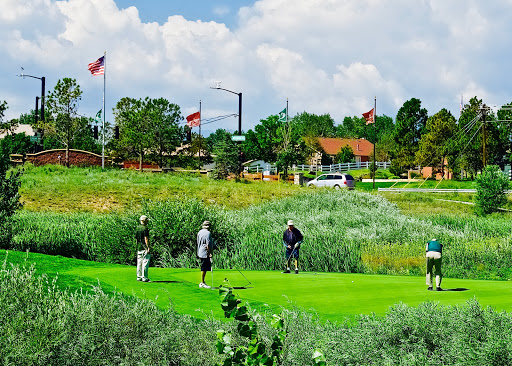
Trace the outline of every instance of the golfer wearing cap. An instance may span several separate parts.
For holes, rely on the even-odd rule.
[[[282,273],[290,273],[290,259],[294,257],[295,267],[295,274],[299,273],[298,267],[299,251],[300,245],[303,239],[303,235],[301,233],[298,229],[294,227],[294,223],[292,220],[288,220],[288,228],[284,231],[283,236],[283,244],[286,250],[285,254],[286,260],[286,270]]]
[[[426,250],[427,265],[426,278],[426,285],[428,286],[428,290],[433,290],[433,283],[434,267],[435,269],[435,273],[436,291],[442,291],[441,287],[442,275],[441,270],[442,258],[442,249],[443,245],[434,238],[426,244]]]
[[[197,255],[200,259],[201,271],[201,281],[199,284],[199,288],[206,288],[208,289],[212,287],[208,285],[205,282],[206,272],[211,271],[212,267],[211,262],[211,258],[214,244],[213,239],[209,230],[210,226],[210,221],[204,221],[202,225],[202,229],[198,232],[197,237]]]
[[[150,282],[148,275],[148,269],[150,260],[150,256],[149,251],[150,251],[149,242],[149,230],[147,226],[148,218],[143,214],[140,218],[140,223],[136,230],[137,254],[137,281]]]

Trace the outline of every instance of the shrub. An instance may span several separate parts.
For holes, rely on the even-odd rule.
[[[485,215],[497,211],[499,207],[503,205],[507,202],[506,193],[510,186],[509,178],[500,170],[499,166],[493,165],[491,166],[486,166],[480,175],[476,178],[477,193],[475,197],[475,210],[478,215]]]
[[[17,170],[9,170],[9,160],[0,148],[0,248],[8,248],[10,244],[12,234],[11,223],[12,217],[17,209],[21,207],[19,200],[20,196],[19,194],[20,178],[23,172],[21,169]]]

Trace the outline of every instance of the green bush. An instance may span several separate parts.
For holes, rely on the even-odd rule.
[[[248,341],[236,334],[241,329],[231,322],[221,322],[216,319],[196,320],[188,316],[177,314],[171,307],[166,310],[158,309],[153,302],[123,295],[119,293],[106,294],[98,286],[91,291],[69,293],[58,289],[57,280],[35,275],[34,270],[16,266],[9,267],[4,262],[0,272],[0,358],[5,365],[195,365],[220,364],[225,358],[217,354],[215,330],[222,327],[226,334],[233,334],[232,343],[249,346]],[[323,349],[330,365],[508,365],[512,363],[512,314],[505,312],[498,312],[489,307],[483,309],[475,299],[464,304],[455,306],[444,306],[431,302],[422,303],[417,307],[398,304],[390,308],[385,316],[361,315],[340,324],[325,322],[309,312],[299,309],[282,309],[281,316],[285,334],[280,361],[281,365],[308,365],[313,363],[312,356],[317,348]],[[248,307],[247,312],[251,317],[260,340],[269,350],[276,335],[276,328],[265,319],[272,319],[274,312],[269,308],[259,315]]]
[[[395,205],[379,196],[356,191],[317,190],[239,210],[228,210],[183,197],[161,202],[146,201],[140,212],[103,214],[81,213],[70,214],[21,212],[14,215],[12,249],[21,250],[123,264],[134,264],[135,252],[134,231],[142,212],[150,217],[150,239],[153,246],[154,265],[166,267],[196,267],[196,236],[204,219],[212,222],[212,234],[219,246],[215,254],[216,268],[239,268],[259,270],[282,270],[284,263],[282,236],[288,220],[292,218],[305,237],[301,250],[300,266],[303,271],[325,271],[417,275],[425,273],[424,250],[425,242],[436,236],[444,245],[444,274],[451,277],[502,279],[512,278],[512,249],[509,220],[498,216],[470,217],[425,216],[421,219],[404,216]]]
[[[20,182],[20,178],[23,173],[22,169],[14,170],[9,170],[9,159],[0,147],[0,248],[7,248],[9,247],[12,235],[12,225],[11,227],[12,218],[15,213],[21,206],[19,201],[20,197],[19,192]]]
[[[211,345],[215,342],[215,334],[211,334],[208,323],[212,322],[217,326],[219,321],[210,320],[200,323],[188,316],[180,315],[172,310],[161,310],[151,301],[125,296],[119,293],[106,294],[98,287],[90,291],[69,293],[59,290],[56,285],[57,279],[49,279],[44,276],[36,277],[33,268],[29,269],[17,267],[7,268],[4,262],[0,275],[0,357],[3,365],[134,365],[138,364],[153,365],[207,365],[219,358]]]
[[[508,178],[501,170],[499,166],[494,165],[490,166],[486,166],[480,175],[476,178],[476,186],[477,193],[475,197],[475,210],[478,215],[486,215],[496,211],[507,202],[506,192],[510,187],[510,182]]]

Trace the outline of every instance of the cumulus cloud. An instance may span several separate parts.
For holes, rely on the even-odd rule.
[[[510,51],[507,42],[512,26],[507,16],[512,8],[510,1],[500,0],[487,4],[474,0],[463,1],[423,0],[396,0],[391,4],[384,0],[258,0],[251,6],[239,9],[237,27],[231,29],[220,23],[188,20],[179,14],[169,14],[164,24],[141,22],[137,8],[119,9],[114,0],[4,0],[0,20],[0,30],[4,35],[0,41],[0,67],[12,75],[22,66],[34,73],[47,75],[47,88],[52,88],[58,78],[75,77],[84,91],[81,108],[84,114],[95,114],[101,101],[102,79],[89,76],[86,66],[107,51],[107,98],[109,111],[121,97],[164,97],[180,105],[184,111],[193,111],[202,99],[204,116],[237,112],[237,99],[228,93],[209,89],[218,80],[222,80],[222,86],[244,96],[244,129],[251,128],[258,121],[281,110],[286,97],[290,99],[291,112],[329,113],[339,122],[347,115],[359,115],[371,106],[376,95],[379,113],[394,117],[402,104],[412,97],[420,98],[431,114],[445,107],[457,113],[461,93],[487,99],[489,104],[505,103],[510,97],[506,73]],[[29,111],[33,104],[34,87],[9,76],[0,86],[0,99],[9,101],[11,117]],[[215,15],[231,14],[230,8],[214,10]]]

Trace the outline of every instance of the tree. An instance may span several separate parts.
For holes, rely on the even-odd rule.
[[[282,130],[284,126],[284,122],[279,122],[279,117],[276,115],[272,115],[264,119],[260,120],[259,124],[255,126],[254,131],[250,130],[246,133],[246,140],[243,148],[247,159],[261,159],[267,162],[274,162],[277,158],[277,153],[283,142],[283,137]]]
[[[508,178],[497,165],[488,165],[476,179],[477,193],[475,197],[475,209],[477,214],[484,215],[497,211],[499,207],[507,202],[506,190],[511,186]]]
[[[444,163],[449,151],[447,142],[452,138],[456,130],[456,121],[451,112],[443,108],[443,109],[428,119],[426,125],[427,133],[423,134],[419,143],[419,147],[416,153],[416,163],[421,166],[441,167],[441,172],[444,172]]]
[[[338,125],[336,129],[336,136],[340,138],[356,139],[363,138],[367,138],[367,134],[366,123],[365,119],[362,117],[353,116],[355,117],[344,117],[342,124]]]
[[[18,134],[8,135],[0,140],[0,150],[4,155],[5,158],[9,158],[10,154],[20,154],[24,155],[33,151],[35,146],[35,143],[31,141],[30,137],[23,133],[16,133]]]
[[[4,151],[0,151],[0,232],[0,247],[7,249],[10,243],[12,235],[11,220],[16,210],[21,207],[19,200],[19,188],[21,184],[21,176],[23,172],[21,169],[9,171],[9,158]]]
[[[212,172],[212,178],[217,179],[226,179],[230,173],[238,173],[239,165],[238,146],[231,138],[232,134],[222,129],[218,129],[215,133],[214,137],[216,141],[213,150],[215,166]]]
[[[8,108],[7,102],[5,101],[4,101],[0,103],[0,133],[3,134],[9,135],[9,134],[13,135],[16,129],[19,125],[19,120],[17,119],[12,119],[9,121],[4,121],[5,112]]]
[[[164,166],[164,156],[167,156],[179,146],[185,137],[185,133],[183,128],[179,127],[178,123],[183,120],[179,106],[163,98],[154,99],[146,98],[143,103],[144,114],[149,117],[150,127],[153,137],[150,149],[161,167]]]
[[[146,154],[154,146],[154,140],[156,131],[153,130],[154,125],[152,119],[152,114],[151,101],[147,97],[145,101],[126,97],[119,101],[114,109],[115,124],[119,127],[119,138],[114,149],[119,150],[123,150],[120,155],[127,157],[134,155],[139,158],[139,170],[143,171],[143,162]]]
[[[334,125],[334,121],[329,114],[319,115],[312,114],[305,112],[296,115],[291,121],[292,129],[291,141],[296,144],[303,136],[326,137],[336,137],[336,129]]]
[[[475,97],[470,99],[469,104],[465,105],[458,124],[457,138],[452,144],[456,153],[456,157],[451,159],[451,165],[456,164],[466,171],[470,176],[475,177],[484,167],[483,156],[485,138],[486,164],[498,164],[503,166],[507,147],[511,145],[507,130],[510,128],[506,122],[499,122],[493,112],[483,104],[482,100]]]
[[[336,155],[334,161],[334,163],[348,163],[353,161],[355,157],[355,155],[351,147],[347,145],[346,145],[341,148],[341,149]]]
[[[426,132],[426,122],[428,118],[428,113],[426,109],[421,107],[421,100],[413,98],[404,103],[397,113],[395,127],[393,135],[395,146],[391,154],[394,165],[399,170],[407,169],[414,166],[415,156],[422,134]]]
[[[46,105],[49,117],[46,121],[42,121],[42,124],[46,122],[49,134],[57,138],[64,146],[66,150],[65,163],[69,166],[69,149],[72,148],[76,137],[88,127],[88,122],[86,118],[81,118],[78,114],[78,103],[81,98],[82,92],[75,79],[68,78],[64,78],[58,81],[54,88],[54,91],[50,93],[46,99]]]

